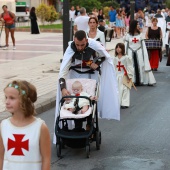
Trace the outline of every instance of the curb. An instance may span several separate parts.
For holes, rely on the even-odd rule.
[[[61,29],[40,29],[40,32],[46,32],[51,33],[49,32],[54,33],[63,33],[63,30]],[[20,32],[31,32],[30,28],[16,28],[15,31]]]
[[[35,103],[35,108],[37,115],[42,113],[55,107],[56,103],[56,90],[51,92],[50,92],[38,98],[36,102]],[[11,113],[10,113],[6,111],[2,112],[0,114],[0,124],[2,120],[7,118],[11,116]]]

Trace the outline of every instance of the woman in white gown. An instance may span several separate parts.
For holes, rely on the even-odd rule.
[[[88,38],[91,38],[97,40],[95,41],[99,41],[105,48],[105,39],[104,32],[100,31],[97,27],[98,27],[98,21],[96,17],[90,17],[89,20],[88,25],[89,23],[89,31],[87,33]]]
[[[133,82],[137,85],[152,85],[156,83],[156,81],[152,72],[151,69],[148,57],[148,54],[145,43],[139,30],[139,26],[138,21],[134,20],[130,23],[129,33],[125,36],[125,45],[126,53],[128,56],[132,56],[134,68],[134,73]]]

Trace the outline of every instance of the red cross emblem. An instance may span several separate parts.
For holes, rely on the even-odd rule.
[[[132,42],[136,43],[140,40],[136,39],[136,36],[132,41]]]
[[[118,69],[118,71],[121,71],[121,68],[123,68],[125,76],[126,74],[127,76],[127,72],[123,64],[122,66],[120,61],[118,61],[118,65],[116,65]]]
[[[121,71],[121,68],[124,68],[124,66],[123,64],[122,66],[120,61],[118,61],[118,65],[116,65],[118,69],[118,71]]]
[[[13,135],[15,139],[15,141],[12,140],[8,138],[8,150],[12,149],[13,147],[14,149],[14,150],[12,154],[12,155],[23,156],[24,156],[23,151],[22,153],[22,148],[28,151],[29,151],[29,144],[28,146],[29,140],[23,141],[21,140],[23,139],[25,135],[21,134],[13,134]]]

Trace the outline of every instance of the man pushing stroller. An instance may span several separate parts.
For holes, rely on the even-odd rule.
[[[86,32],[80,30],[75,33],[74,41],[69,43],[69,45],[64,55],[59,74],[59,82],[57,90],[56,109],[55,117],[57,117],[58,113],[59,106],[59,102],[62,96],[70,96],[71,94],[67,89],[65,80],[68,79],[84,78],[89,79],[97,79],[99,67],[101,71],[100,90],[98,101],[98,111],[101,118],[120,120],[120,109],[118,95],[118,90],[116,76],[114,68],[112,59],[104,47],[98,42],[92,39],[86,37]],[[55,139],[54,142],[55,144]]]

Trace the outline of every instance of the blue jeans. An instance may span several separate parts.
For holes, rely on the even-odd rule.
[[[9,25],[5,25],[6,28],[10,29],[14,29],[15,28],[15,24],[11,24]]]

